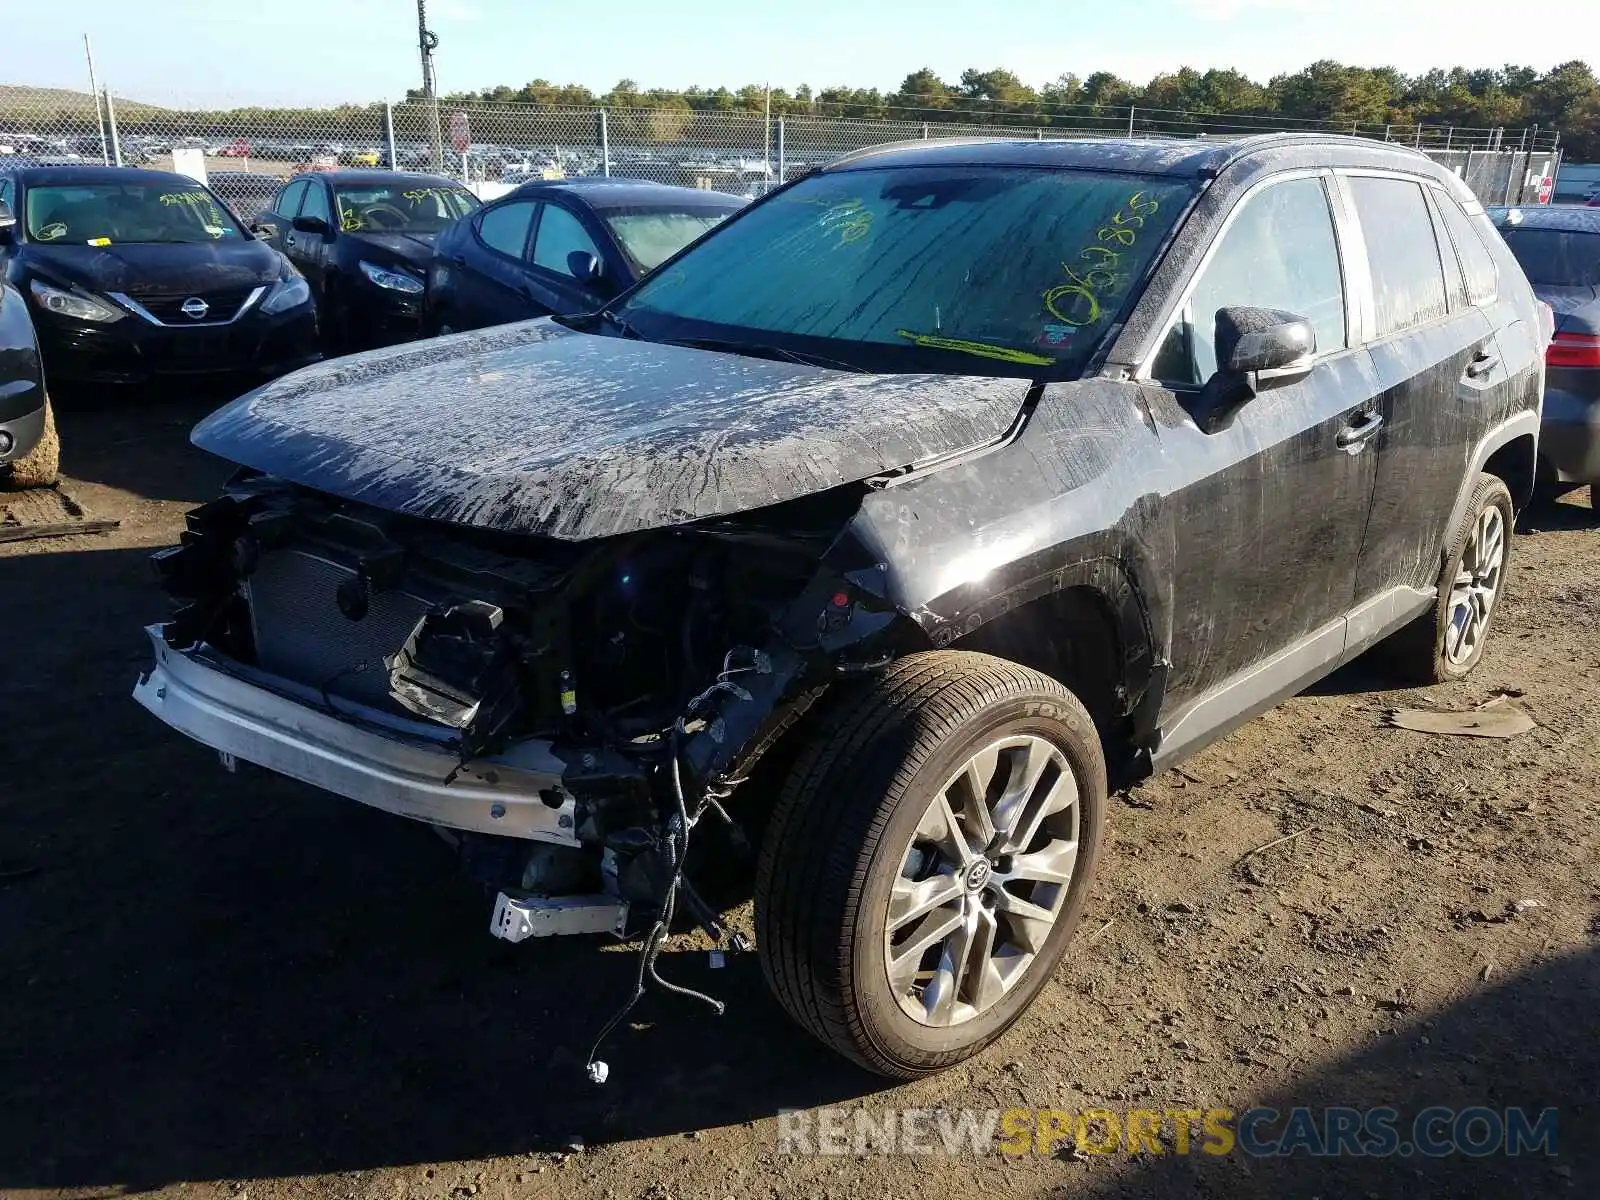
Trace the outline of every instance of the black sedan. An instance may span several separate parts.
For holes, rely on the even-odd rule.
[[[0,198],[17,217],[14,226],[0,234],[0,263],[7,282],[30,300],[46,371],[52,381],[141,382],[168,375],[275,376],[318,358],[315,315],[307,285],[283,256],[248,233],[207,188],[182,175],[126,168],[73,166],[0,169]]]
[[[426,333],[443,333],[553,314],[567,315],[593,311],[746,203],[741,198],[710,191],[622,180],[596,179],[529,183],[450,227],[439,238],[427,293]]]
[[[403,341],[419,334],[426,274],[439,230],[479,207],[479,201],[461,185],[444,177],[385,171],[357,170],[307,173],[284,184],[269,209],[258,218],[257,232],[272,239],[306,277],[316,298],[326,351],[340,353]]]
[[[1555,335],[1547,351],[1547,378],[1539,450],[1548,482],[1560,484],[1590,484],[1592,506],[1600,513],[1600,208],[1573,206],[1542,206],[1492,210],[1496,225],[1533,286],[1536,295],[1555,310]]]

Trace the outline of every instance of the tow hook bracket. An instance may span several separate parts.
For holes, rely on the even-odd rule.
[[[629,909],[628,902],[609,895],[586,895],[551,897],[535,896],[517,897],[501,892],[496,897],[489,930],[494,937],[513,943],[536,937],[613,933],[621,935],[625,932]]]

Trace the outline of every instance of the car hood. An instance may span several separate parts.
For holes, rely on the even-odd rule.
[[[636,340],[579,333],[542,319],[352,356],[305,369],[249,393],[204,420],[192,433],[195,445],[228,459],[330,494],[408,515],[503,531],[578,540],[667,526],[758,508],[860,480],[1000,438],[1015,420],[1030,385],[1015,378],[859,374]]]
[[[67,246],[27,245],[24,264],[40,273],[96,291],[125,293],[131,296],[193,294],[265,284],[281,278],[283,271],[281,256],[257,240],[243,240],[197,244],[117,244],[101,247],[79,245]]]
[[[433,232],[423,233],[385,233],[363,232],[352,236],[365,245],[377,248],[389,257],[387,261],[397,260],[419,268],[425,268],[431,260],[438,234]]]

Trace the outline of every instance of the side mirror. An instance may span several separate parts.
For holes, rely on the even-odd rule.
[[[0,202],[0,244],[9,244],[13,241],[16,222],[15,216],[8,203]]]
[[[1217,311],[1214,347],[1219,369],[1205,385],[1192,412],[1197,425],[1209,435],[1228,428],[1240,409],[1264,387],[1274,381],[1302,376],[1312,368],[1316,349],[1315,330],[1307,319],[1286,311],[1246,307],[1230,307]]]
[[[325,237],[331,234],[332,230],[328,222],[319,217],[309,216],[298,216],[293,219],[292,224],[293,229],[299,232],[321,235]]]
[[[603,261],[591,251],[576,250],[569,253],[566,260],[569,272],[579,282],[587,284],[597,283],[604,276],[605,270]]]

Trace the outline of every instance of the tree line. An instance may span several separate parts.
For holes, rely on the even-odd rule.
[[[517,88],[505,85],[443,96],[445,102],[672,109],[717,112],[771,112],[775,116],[805,115],[934,122],[1078,126],[1125,121],[1130,107],[1140,114],[1139,131],[1181,133],[1195,124],[1181,114],[1237,119],[1240,128],[1277,121],[1379,130],[1386,125],[1558,130],[1572,158],[1600,157],[1600,81],[1585,62],[1573,60],[1545,72],[1523,66],[1435,69],[1412,77],[1390,67],[1356,67],[1325,60],[1259,84],[1239,71],[1180,69],[1138,85],[1108,72],[1063,75],[1037,89],[1006,69],[968,69],[953,83],[927,68],[910,73],[894,91],[845,87],[769,89],[755,83],[739,88],[644,89],[627,78],[601,95],[577,84],[556,85],[540,78]]]

